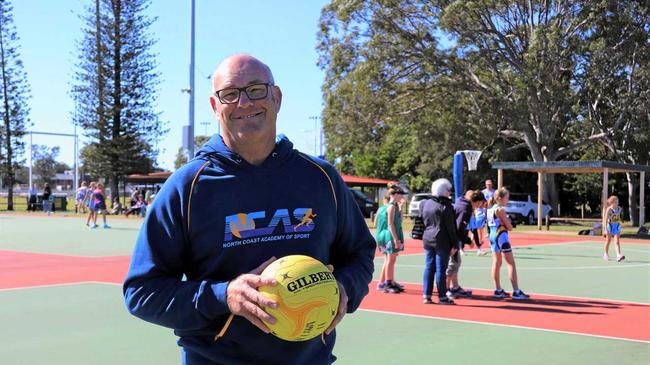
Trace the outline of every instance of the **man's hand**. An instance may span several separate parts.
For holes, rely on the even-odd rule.
[[[277,303],[265,296],[257,290],[261,286],[269,285],[272,286],[277,285],[276,279],[260,276],[261,272],[277,258],[273,257],[250,272],[239,276],[233,280],[229,282],[227,289],[227,304],[232,314],[244,317],[261,330],[266,333],[271,332],[262,321],[271,323],[275,323],[276,319],[261,309],[265,307],[277,308]]]
[[[345,315],[347,312],[347,307],[348,297],[346,291],[344,287],[341,283],[337,281],[338,286],[339,290],[340,298],[338,309],[335,317],[329,327],[326,329],[325,334],[328,335],[332,332]],[[333,265],[327,265],[328,269],[332,272],[334,271]]]
[[[450,251],[450,256],[454,256],[455,254],[458,250],[456,247],[452,247]]]

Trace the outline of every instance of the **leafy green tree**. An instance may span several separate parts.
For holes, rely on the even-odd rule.
[[[19,158],[24,150],[24,144],[21,138],[26,134],[26,129],[30,124],[28,116],[29,108],[27,101],[29,97],[29,87],[20,57],[19,48],[19,38],[13,20],[11,1],[4,0],[0,2],[0,112],[2,116],[2,123],[0,129],[0,174],[8,189],[8,195],[7,210],[13,210],[13,189],[15,182],[15,173],[20,163]]]
[[[650,14],[647,2],[627,1],[603,2],[601,14],[592,24],[591,31],[585,39],[586,45],[578,60],[583,65],[576,79],[578,88],[580,114],[597,131],[605,136],[599,141],[606,149],[609,158],[622,163],[647,165],[650,161],[650,64],[649,22]],[[626,173],[628,206],[629,214],[634,225],[638,225],[638,198],[636,191],[639,185],[638,176],[633,173]]]
[[[330,159],[339,158],[339,169],[348,172],[388,173],[390,178],[405,176],[416,186],[422,186],[433,177],[448,176],[454,151],[465,149],[480,149],[484,151],[482,162],[490,159],[509,160],[514,157],[537,161],[555,161],[565,159],[598,143],[611,145],[605,158],[612,159],[618,151],[626,151],[626,162],[647,160],[647,81],[648,13],[646,3],[635,1],[512,1],[334,0],[322,10],[318,45],[320,66],[327,73],[323,89],[325,103],[323,118]],[[559,195],[555,175],[546,175],[545,199],[557,207]],[[600,95],[604,123],[601,128],[587,106],[595,104],[594,95]],[[593,92],[601,87],[610,88],[607,92]]]
[[[461,149],[482,149],[490,143],[491,128],[467,124],[468,119],[475,111],[474,102],[463,91],[449,88],[457,82],[450,77],[453,73],[448,55],[440,44],[437,32],[439,8],[434,2],[414,1],[333,1],[323,9],[321,16],[318,49],[320,53],[319,66],[327,72],[323,90],[325,106],[322,118],[328,145],[329,160],[339,159],[338,168],[345,172],[396,179],[404,176],[413,189],[425,189],[433,177],[449,176],[454,151]],[[489,115],[480,116],[485,122]]]
[[[86,22],[79,48],[80,59],[72,92],[77,102],[75,122],[83,128],[91,141],[82,154],[83,163],[89,172],[109,178],[112,197],[118,196],[118,182],[130,173],[146,173],[152,171],[157,152],[154,146],[159,137],[166,132],[154,107],[159,76],[156,70],[155,54],[150,50],[155,42],[148,30],[155,19],[144,15],[151,1],[146,0],[96,0],[94,6],[87,9]]]
[[[33,145],[32,148],[33,164],[32,173],[38,176],[37,182],[42,183],[52,183],[57,172],[60,164],[56,160],[59,154],[60,147],[56,146],[51,148],[41,145]]]

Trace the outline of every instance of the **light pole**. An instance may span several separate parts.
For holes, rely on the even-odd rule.
[[[210,124],[210,122],[204,121],[205,122],[200,122],[200,124],[204,126],[204,136],[207,136],[208,135],[207,130],[207,128]]]
[[[318,122],[319,116],[310,116],[309,119],[314,120],[314,154],[317,158],[319,156],[318,141],[319,133],[318,126]]]
[[[194,153],[194,94],[195,90],[194,79],[194,69],[195,47],[195,0],[190,0],[190,53],[189,76],[189,124],[187,131],[187,146],[189,158],[193,157]]]

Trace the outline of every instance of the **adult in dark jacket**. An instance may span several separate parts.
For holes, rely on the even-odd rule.
[[[438,304],[454,304],[453,300],[446,297],[446,271],[450,256],[456,253],[458,245],[458,240],[456,232],[454,209],[451,201],[452,185],[447,179],[438,179],[432,183],[432,192],[433,198],[427,200],[421,204],[421,213],[425,227],[423,238],[423,243],[425,251],[425,266],[423,278],[424,298],[424,304],[432,304],[431,296],[433,291],[433,281],[435,277],[439,300]]]
[[[478,208],[485,199],[481,191],[468,190],[465,195],[457,199],[453,206],[454,210],[457,236],[458,236],[458,251],[450,257],[449,264],[446,272],[447,278],[447,288],[448,286],[447,296],[451,298],[471,296],[471,291],[466,291],[459,285],[458,274],[462,261],[460,252],[465,244],[470,244],[471,241],[468,235],[467,227],[473,213],[473,209]]]
[[[351,193],[333,166],[322,160],[300,153],[287,138],[281,135],[276,140],[276,122],[282,99],[281,89],[275,84],[269,67],[252,56],[240,54],[223,60],[213,77],[213,94],[210,98],[211,105],[220,122],[222,134],[213,136],[190,162],[174,172],[157,195],[142,224],[123,289],[128,310],[141,319],[174,329],[179,338],[182,362],[186,365],[212,364],[219,365],[298,364],[329,365],[337,359],[332,353],[336,336],[334,328],[346,313],[354,312],[368,292],[368,285],[372,279],[375,242]],[[261,294],[257,289],[263,285],[276,285],[275,279],[259,275],[276,258],[294,254],[308,255],[333,266],[333,274],[339,284],[340,303],[335,319],[323,335],[308,341],[285,341],[272,335],[264,322],[274,323],[275,319],[264,308],[277,307],[278,302]]]

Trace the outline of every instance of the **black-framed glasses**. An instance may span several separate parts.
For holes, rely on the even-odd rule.
[[[238,103],[240,98],[241,92],[245,92],[249,100],[258,100],[266,98],[268,94],[268,88],[274,84],[268,83],[257,83],[245,87],[239,88],[227,88],[219,90],[214,93],[218,98],[222,104],[231,104]]]

